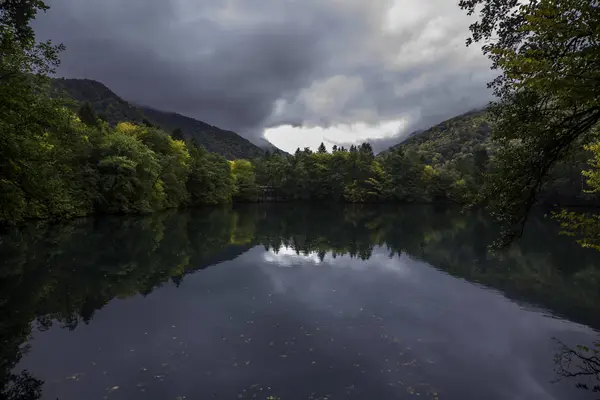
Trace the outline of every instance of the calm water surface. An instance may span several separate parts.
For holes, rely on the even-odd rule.
[[[351,207],[321,208],[293,205],[270,205],[164,213],[142,218],[105,218],[82,220],[60,226],[31,225],[3,236],[0,242],[0,373],[5,397],[12,399],[268,399],[440,399],[594,399],[594,377],[562,378],[555,356],[578,345],[594,346],[600,324],[600,272],[597,253],[578,248],[570,239],[555,235],[556,226],[542,219],[534,219],[521,243],[499,254],[488,253],[486,246],[496,233],[483,215],[429,207]],[[586,383],[590,391],[577,387]]]

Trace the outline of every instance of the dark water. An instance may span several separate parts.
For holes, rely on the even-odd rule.
[[[579,249],[571,239],[557,236],[554,224],[535,217],[521,243],[500,254],[488,254],[486,244],[494,238],[494,229],[482,215],[429,207],[354,207],[316,208],[291,204],[165,213],[143,218],[106,218],[82,220],[61,226],[32,225],[4,236],[0,244],[0,328],[1,335],[0,372],[5,397],[17,399],[126,399],[293,399],[594,399],[595,377],[578,376],[553,382],[578,366],[576,359],[570,370],[562,371],[553,358],[581,345],[591,346],[599,339],[594,329],[600,327],[600,267],[598,253]],[[589,391],[575,387],[587,383]]]

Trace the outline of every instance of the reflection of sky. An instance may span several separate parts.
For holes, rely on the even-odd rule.
[[[274,292],[282,293],[307,307],[328,314],[329,318],[356,317],[368,310],[377,310],[375,319],[384,318],[386,329],[406,341],[422,345],[419,356],[423,360],[442,360],[453,368],[435,372],[438,366],[431,366],[428,371],[443,381],[454,379],[458,382],[470,376],[480,376],[481,382],[472,384],[481,393],[497,393],[486,398],[529,399],[554,399],[567,398],[555,394],[556,386],[550,385],[552,356],[549,350],[554,336],[564,338],[585,337],[591,332],[584,327],[548,317],[544,310],[514,303],[497,292],[451,276],[432,268],[424,262],[416,261],[405,255],[390,257],[386,248],[375,246],[371,258],[365,261],[345,255],[334,258],[328,252],[320,264],[317,253],[297,254],[292,248],[282,247],[276,253],[272,250],[264,253],[263,257],[270,264],[262,264],[261,269],[270,279]],[[354,338],[357,347],[363,347],[364,336],[370,336],[373,326],[365,326]],[[276,267],[300,266],[292,273]],[[371,348],[377,348],[377,343],[372,341]],[[319,268],[310,268],[318,264]]]
[[[573,388],[573,382],[553,385],[552,336],[571,342],[588,342],[591,331],[579,325],[547,317],[536,310],[527,310],[496,292],[448,275],[407,256],[392,256],[382,247],[375,247],[368,261],[327,253],[322,263],[316,254],[298,255],[288,248],[265,252],[263,247],[255,247],[237,258],[185,277],[179,289],[167,284],[144,297],[115,300],[97,312],[90,324],[80,326],[73,332],[56,327],[34,335],[32,350],[20,365],[46,381],[45,398],[66,400],[84,398],[132,399],[195,398],[229,398],[276,395],[283,400],[308,399],[311,393],[332,398],[381,399],[411,398],[411,391],[426,399],[466,399],[583,399],[587,393]]]
[[[407,257],[400,257],[401,263],[397,257],[390,257],[386,252],[386,247],[375,246],[373,253],[368,260],[364,260],[348,255],[336,255],[334,259],[332,252],[326,252],[322,262],[317,252],[298,252],[291,246],[282,245],[278,250],[271,249],[265,252],[263,257],[266,262],[282,267],[303,266],[318,265],[322,263],[332,268],[347,268],[359,270],[373,269],[393,271],[400,274],[404,274],[408,273],[406,261]]]
[[[310,252],[297,254],[296,250],[292,247],[283,245],[277,250],[272,249],[264,253],[264,260],[270,263],[274,263],[282,267],[287,267],[305,264],[307,263],[318,264],[321,262],[317,252]]]

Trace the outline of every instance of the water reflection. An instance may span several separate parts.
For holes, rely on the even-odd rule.
[[[575,379],[577,388],[586,390],[590,390],[595,393],[600,393],[600,342],[596,342],[588,346],[579,344],[574,346],[569,346],[557,339],[558,349],[555,356],[556,371],[558,376],[557,382],[563,379]]]
[[[172,284],[183,287],[196,271],[239,257],[257,256],[253,262],[270,282],[274,292],[264,293],[259,290],[247,300],[260,302],[271,312],[285,311],[284,301],[295,301],[318,310],[329,309],[342,314],[315,327],[328,331],[332,338],[350,338],[348,343],[333,345],[319,354],[343,353],[343,346],[365,346],[355,341],[366,336],[347,336],[346,329],[362,329],[393,344],[394,332],[415,333],[433,314],[441,321],[430,326],[436,332],[461,332],[457,322],[445,319],[440,305],[421,293],[424,286],[436,294],[435,301],[443,295],[454,308],[469,307],[467,292],[455,293],[448,290],[456,284],[419,270],[418,259],[454,276],[493,288],[526,307],[540,307],[558,316],[596,328],[600,328],[600,272],[597,252],[581,250],[567,238],[556,236],[554,227],[540,218],[534,219],[521,242],[501,254],[489,254],[486,246],[496,234],[487,219],[479,214],[464,215],[458,210],[415,206],[398,209],[381,207],[316,208],[297,205],[261,205],[232,209],[214,209],[164,213],[142,218],[108,218],[80,220],[61,226],[35,224],[2,236],[0,244],[0,330],[1,334],[0,375],[4,388],[4,396],[10,399],[35,399],[41,396],[43,382],[27,372],[16,368],[27,349],[26,344],[32,332],[51,329],[54,324],[73,331],[81,324],[94,326],[94,315],[113,300],[148,295],[161,286]],[[351,381],[370,371],[359,367],[373,360],[361,357],[346,362],[350,369],[327,377]],[[377,291],[388,293],[390,302],[404,300],[410,305],[378,305],[365,317],[364,299],[372,298]],[[437,399],[437,388],[414,378],[409,390]],[[557,372],[565,376],[576,374],[580,364],[557,357]],[[400,312],[414,324],[413,328],[386,325],[377,318],[394,321],[393,312]],[[246,347],[252,337],[254,347],[259,339],[268,350],[272,338],[260,330],[241,340]],[[437,371],[432,365],[414,373],[418,377],[453,376],[452,371]],[[391,360],[389,347],[371,346],[368,356]],[[392,362],[403,367],[413,362],[409,350],[402,348],[406,353]],[[242,395],[250,398],[261,391],[250,383]],[[239,359],[230,364],[244,365],[248,360],[259,369],[258,360]],[[274,355],[273,363],[292,356],[293,352]],[[224,272],[213,279],[227,280],[229,286],[234,278]],[[231,354],[243,356],[245,350],[231,344]],[[237,277],[251,280],[250,271],[239,269]],[[357,396],[359,388],[349,383],[344,390]],[[335,318],[343,318],[351,328],[335,326]],[[317,345],[303,335],[305,350]],[[298,337],[306,327],[303,323],[293,327]],[[582,343],[578,335],[567,344],[572,347]],[[498,334],[482,328],[480,335],[494,336]],[[557,355],[574,355],[557,346]],[[485,326],[486,310],[477,315]],[[249,290],[244,282],[239,284],[238,292]],[[447,355],[450,359],[459,360],[466,355]],[[319,280],[314,279],[313,267],[319,271]],[[480,352],[495,354],[491,349],[480,348]],[[272,297],[285,295],[274,305]],[[432,333],[431,343],[442,340]],[[440,353],[449,353],[448,348],[439,348]],[[301,360],[315,363],[305,355]],[[387,380],[383,385],[400,383]]]

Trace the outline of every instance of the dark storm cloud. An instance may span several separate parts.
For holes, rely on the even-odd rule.
[[[136,103],[185,114],[256,139],[266,127],[288,124],[302,126],[360,122],[374,123],[388,119],[407,118],[407,126],[416,127],[429,122],[427,115],[435,114],[443,118],[468,109],[488,98],[483,86],[490,74],[481,74],[481,59],[471,65],[464,53],[465,24],[437,20],[440,7],[422,9],[421,2],[396,0],[402,7],[402,16],[394,21],[401,28],[391,32],[385,30],[387,11],[395,1],[322,0],[230,0],[226,1],[160,0],[98,1],[50,0],[51,11],[38,17],[35,26],[40,39],[49,38],[67,45],[59,75],[67,77],[84,77],[101,81],[123,97]],[[447,0],[431,0],[442,5]]]

